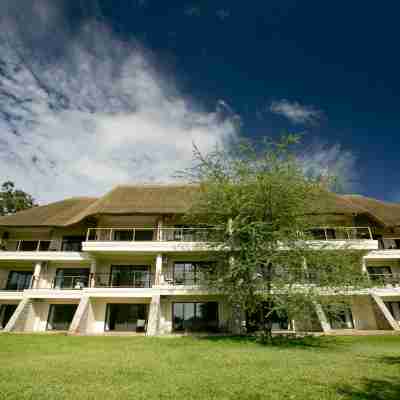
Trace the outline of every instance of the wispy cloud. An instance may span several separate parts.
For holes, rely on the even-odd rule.
[[[273,113],[284,117],[294,124],[313,124],[319,121],[323,116],[323,112],[317,108],[313,106],[309,105],[303,105],[295,101],[291,102],[285,99],[280,100],[271,102],[269,110]]]
[[[331,144],[325,143],[317,141],[312,144],[304,147],[299,153],[298,158],[307,175],[313,177],[334,177],[334,190],[342,192],[356,192],[361,189],[360,176],[358,165],[358,159],[356,154],[352,151],[348,149],[344,149],[342,145],[338,144]]]
[[[183,168],[191,162],[193,141],[204,152],[237,136],[237,118],[226,106],[221,112],[221,104],[213,111],[208,111],[180,93],[174,80],[162,73],[153,55],[135,41],[127,43],[118,40],[106,26],[92,21],[73,32],[66,28],[63,10],[50,0],[32,2],[24,1],[24,8],[14,8],[15,1],[2,0],[0,10],[2,31],[9,34],[0,38],[0,168],[3,180],[10,179],[44,203],[74,195],[99,195],[116,184],[143,181],[169,181],[176,170]],[[35,30],[23,24],[24,18],[34,22]]]

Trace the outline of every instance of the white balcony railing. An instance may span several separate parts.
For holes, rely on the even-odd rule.
[[[217,228],[178,227],[165,227],[161,228],[153,227],[132,227],[130,228],[89,228],[87,234],[86,241],[159,241],[168,242],[172,241],[185,242],[206,242],[211,240],[212,236],[212,230]],[[370,227],[317,227],[309,231],[312,240],[321,240],[325,241],[334,240],[373,240],[372,233]]]
[[[310,230],[309,232],[311,236],[314,240],[369,240],[373,240],[372,232],[370,227],[342,227],[317,227]]]
[[[78,252],[81,251],[81,242],[76,241],[62,240],[58,239],[50,240],[33,240],[29,239],[13,240],[6,240],[4,239],[0,241],[0,251],[21,252],[28,251],[32,252],[43,251],[74,251]]]
[[[183,228],[169,227],[163,228],[141,227],[133,227],[131,228],[89,228],[88,230],[86,239],[88,242],[93,241],[119,241],[123,242],[128,241],[159,241],[168,242],[172,241],[187,242],[205,242],[209,240],[211,231],[212,228]]]

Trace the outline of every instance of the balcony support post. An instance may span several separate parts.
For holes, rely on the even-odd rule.
[[[39,285],[39,282],[42,265],[42,262],[40,261],[35,263],[33,277],[32,285],[32,289],[37,289]]]
[[[96,259],[92,259],[91,261],[90,270],[90,276],[89,287],[95,287],[95,277],[97,265]]]
[[[160,254],[157,254],[156,258],[155,267],[155,285],[161,285],[162,281],[162,268],[163,256],[160,252]]]

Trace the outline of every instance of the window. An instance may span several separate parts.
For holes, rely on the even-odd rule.
[[[194,332],[199,331],[218,331],[218,302],[204,302],[200,303],[173,303],[173,327],[174,331],[190,331]]]
[[[47,330],[59,330],[63,331],[68,330],[73,318],[77,308],[77,304],[51,304],[49,310],[49,315],[47,325]]]
[[[173,279],[175,285],[194,285],[201,284],[207,278],[207,274],[211,272],[213,267],[213,263],[209,262],[175,262],[174,267],[174,274]]]
[[[56,276],[54,280],[53,287],[59,289],[80,289],[88,287],[89,279],[89,269],[85,268],[86,269],[72,268],[64,268],[62,269],[57,269]]]
[[[149,266],[143,265],[136,265],[132,266],[126,265],[111,265],[110,287],[139,287],[146,288],[151,287],[151,275],[149,271]]]
[[[84,236],[64,236],[63,238],[61,251],[69,251],[80,252],[82,249],[82,242],[86,241]]]
[[[352,312],[350,307],[344,307],[340,309],[336,310],[333,308],[328,306],[324,308],[329,321],[330,325],[332,329],[353,329],[354,327]]]
[[[9,304],[3,304],[5,305],[0,305],[0,329],[4,329],[10,319],[15,311],[17,307],[17,305]]]
[[[145,332],[148,315],[148,304],[108,304],[107,307],[105,331],[122,331]]]
[[[6,288],[6,290],[21,291],[30,288],[32,279],[33,272],[29,271],[11,271],[9,274],[7,283]]]
[[[392,277],[392,272],[390,267],[388,266],[379,266],[373,267],[369,266],[368,265],[367,270],[369,276],[372,281],[381,282],[385,282],[388,280],[390,281]]]

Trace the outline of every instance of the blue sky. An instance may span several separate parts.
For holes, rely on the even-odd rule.
[[[195,140],[206,152],[216,142],[223,142],[233,135],[256,137],[279,134],[284,131],[304,133],[304,158],[316,168],[336,168],[350,181],[347,190],[390,201],[400,201],[398,178],[400,63],[397,47],[399,5],[394,2],[317,2],[280,0],[267,2],[211,1],[188,2],[184,1],[126,0],[37,1],[6,0],[1,5],[0,68],[0,162],[6,178],[12,179],[45,202],[71,195],[99,195],[116,183],[167,180],[166,170],[185,166],[190,160],[190,145]]]

